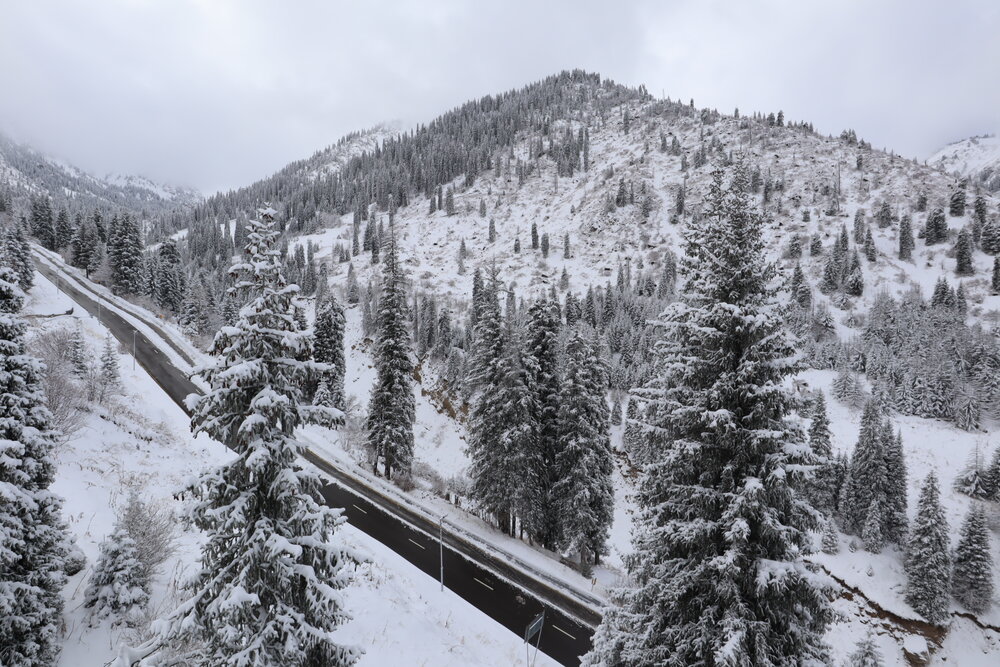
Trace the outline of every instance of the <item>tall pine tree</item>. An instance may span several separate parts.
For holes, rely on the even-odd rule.
[[[942,623],[947,619],[950,585],[950,568],[948,526],[940,501],[937,478],[932,471],[926,478],[920,493],[916,516],[909,539],[905,565],[907,577],[905,599],[914,609],[932,623]]]
[[[735,167],[727,190],[721,171],[715,173],[704,215],[692,222],[686,234],[683,273],[687,280],[682,299],[668,308],[660,318],[666,337],[657,347],[657,377],[639,392],[649,402],[647,438],[656,439],[656,460],[645,469],[637,495],[639,509],[628,570],[632,584],[614,593],[618,605],[607,608],[592,651],[582,661],[587,665],[798,665],[826,661],[828,652],[822,638],[831,616],[825,594],[800,557],[811,541],[807,531],[817,526],[818,515],[794,489],[799,464],[811,464],[812,457],[799,428],[788,418],[795,401],[783,382],[795,369],[793,344],[785,332],[774,284],[775,268],[766,262],[762,234],[763,220],[751,201],[749,172],[742,162]]]
[[[959,541],[955,550],[954,565],[951,582],[953,595],[961,604],[974,613],[984,612],[990,606],[993,590],[993,581],[992,577],[993,565],[989,533],[985,512],[979,504],[973,504],[962,525]]]
[[[317,307],[314,328],[314,339],[313,352],[315,361],[329,365],[330,370],[323,375],[332,399],[331,405],[341,410],[345,408],[344,386],[345,370],[344,336],[345,326],[344,309],[331,293]]]
[[[379,462],[383,465],[385,476],[391,479],[393,471],[406,475],[411,469],[414,443],[413,436],[413,425],[415,418],[415,401],[413,393],[413,355],[405,288],[405,276],[399,260],[393,228],[391,224],[385,246],[385,255],[382,271],[382,294],[376,319],[376,337],[374,357],[377,377],[371,393],[367,422],[369,446],[375,455],[374,472],[378,472]]]
[[[559,380],[559,318],[557,305],[543,298],[537,301],[529,308],[523,360],[529,390],[533,395],[532,405],[536,412],[530,417],[534,432],[532,442],[537,449],[541,467],[536,487],[529,490],[522,502],[532,509],[528,519],[529,535],[545,547],[554,549],[559,539],[560,513],[552,495],[552,488],[556,481],[556,457],[558,450]]]
[[[613,461],[609,435],[609,416],[605,398],[607,385],[605,365],[595,344],[588,340],[578,326],[566,344],[565,367],[559,393],[558,426],[558,452],[556,458],[556,481],[552,490],[561,520],[562,550],[579,560],[582,572],[588,577],[592,567],[606,551],[606,542],[613,515],[614,490],[612,484]]]
[[[157,626],[157,636],[138,649],[121,651],[119,665],[154,654],[163,646],[193,646],[193,654],[183,657],[199,665],[350,665],[357,659],[357,650],[336,644],[331,633],[346,617],[338,590],[346,586],[345,554],[333,535],[343,520],[340,512],[321,504],[319,476],[297,462],[304,446],[294,438],[297,427],[309,422],[333,427],[344,419],[339,409],[306,405],[301,391],[327,368],[310,360],[311,336],[300,330],[294,315],[297,287],[284,282],[272,208],[265,209],[249,226],[244,258],[230,269],[240,301],[246,303],[233,326],[223,328],[215,337],[213,350],[218,359],[201,374],[211,388],[206,395],[189,397],[194,433],[205,433],[234,449],[236,457],[194,480],[185,491],[196,500],[189,517],[207,536],[201,552],[201,570],[188,586],[192,596]]]

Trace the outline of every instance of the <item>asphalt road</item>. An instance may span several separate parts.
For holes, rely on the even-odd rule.
[[[448,530],[447,523],[443,534],[443,555],[438,524],[396,502],[335,467],[308,449],[303,456],[332,478],[321,491],[328,506],[344,508],[348,522],[390,548],[427,574],[438,580],[443,558],[445,587],[521,637],[531,620],[544,609],[545,621],[541,634],[540,650],[564,665],[579,665],[580,657],[590,649],[593,631],[600,620],[599,614],[590,606]],[[135,350],[136,360],[186,413],[185,396],[202,392],[156,345],[113,310],[98,306],[98,297],[78,279],[54,270],[41,261],[36,261],[37,269],[85,310],[96,316],[126,348]],[[157,329],[156,322],[142,321],[153,330]]]

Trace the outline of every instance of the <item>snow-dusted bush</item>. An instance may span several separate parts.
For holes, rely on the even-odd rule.
[[[857,644],[855,652],[851,654],[847,663],[847,667],[881,667],[885,664],[883,658],[874,641],[873,635],[870,633]]]
[[[84,416],[82,412],[85,378],[80,375],[75,367],[71,352],[74,348],[74,333],[65,328],[59,328],[41,332],[32,339],[29,346],[31,353],[42,361],[46,368],[41,377],[41,384],[46,397],[46,404],[51,414],[51,423],[63,441],[68,440],[82,427]]]
[[[157,568],[176,552],[175,520],[171,513],[164,507],[152,503],[142,498],[137,492],[133,491],[130,495],[127,504],[123,507],[118,519],[118,526],[124,529],[136,543],[136,554],[141,564],[144,577],[148,580],[154,576]]]
[[[414,460],[412,472],[413,476],[427,481],[430,485],[433,492],[439,496],[444,497],[447,489],[447,485],[445,481],[437,471],[431,465],[424,461]]]
[[[101,553],[85,593],[85,607],[92,609],[93,616],[99,619],[110,618],[114,624],[124,623],[135,626],[141,618],[142,612],[149,600],[148,579],[145,575],[143,565],[140,560],[136,541],[120,526],[100,544]]]
[[[953,483],[954,490],[970,497],[980,499],[987,499],[990,495],[990,482],[987,471],[984,466],[983,457],[978,445],[969,458],[961,472],[957,475]]]
[[[63,572],[68,576],[72,576],[80,572],[86,566],[87,560],[86,556],[77,544],[74,538],[67,546],[66,556],[63,565]]]

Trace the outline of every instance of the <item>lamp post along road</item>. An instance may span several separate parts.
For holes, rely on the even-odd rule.
[[[443,521],[449,515],[445,514],[440,517],[439,522],[439,548],[440,570],[440,580],[441,592],[444,592],[444,575],[443,552]]]

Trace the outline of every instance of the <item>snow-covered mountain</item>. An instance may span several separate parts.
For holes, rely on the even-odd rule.
[[[114,207],[152,214],[195,205],[204,199],[201,193],[191,188],[158,184],[143,177],[114,174],[101,178],[88,173],[62,160],[48,156],[0,134],[0,191],[9,191],[12,197],[48,194],[58,203],[70,201],[81,209]]]
[[[519,300],[554,291],[562,300],[617,281],[620,274],[660,276],[668,253],[682,254],[682,235],[692,217],[700,215],[714,169],[744,159],[754,174],[755,201],[767,218],[767,251],[787,278],[800,264],[818,307],[827,309],[840,341],[858,340],[865,331],[866,313],[882,292],[898,297],[916,288],[928,299],[940,277],[963,288],[971,322],[994,323],[1000,302],[989,281],[993,257],[976,246],[971,252],[972,275],[958,275],[955,245],[960,232],[975,227],[974,191],[970,186],[964,211],[950,209],[961,182],[951,170],[875,150],[849,130],[835,135],[821,135],[807,123],[784,123],[779,114],[722,114],[591,79],[567,77],[542,90],[513,91],[500,96],[522,111],[503,118],[490,99],[477,101],[432,123],[428,133],[383,139],[377,149],[354,157],[327,179],[306,178],[307,171],[292,168],[231,197],[209,201],[205,207],[224,217],[251,215],[256,202],[266,198],[284,211],[292,251],[300,243],[329,273],[334,290],[345,286],[350,265],[361,284],[378,284],[381,268],[367,252],[352,254],[353,236],[369,226],[387,225],[390,215],[416,296],[431,295],[460,315],[470,298],[473,271],[496,272]],[[838,601],[844,618],[830,630],[837,655],[844,658],[858,636],[874,626],[890,664],[905,664],[904,655],[932,654],[976,665],[996,647],[997,635],[957,621],[950,635],[907,631],[920,617],[904,603],[903,550],[893,547],[876,556],[859,550],[856,537],[844,536],[840,555],[815,557],[834,577],[863,592],[865,603]],[[932,470],[941,477],[952,540],[973,501],[951,488],[968,460],[997,424],[985,414],[981,431],[960,431],[952,423],[897,413],[892,422],[902,430],[909,469],[907,491],[914,509],[922,478]],[[458,481],[468,474],[467,423],[429,401],[417,415],[419,476],[428,487],[435,475]],[[819,290],[833,245],[844,227],[854,237],[855,219],[871,237],[871,254],[861,264],[865,284],[860,296]],[[616,511],[607,570],[597,572],[602,581],[611,582],[629,549],[631,478],[624,466],[616,477]],[[835,451],[848,455],[856,444],[860,414],[857,407],[837,402],[832,413]],[[946,242],[927,245],[921,231],[934,210],[945,212]],[[832,395],[836,372],[807,370],[797,380]],[[901,220],[908,215],[916,238],[912,260],[900,259]],[[421,372],[421,396],[442,397],[432,361]],[[362,368],[371,367],[362,333],[348,342]],[[349,391],[363,406],[369,388],[359,377],[349,376]],[[983,198],[988,225],[996,225],[999,200],[988,193]],[[853,237],[849,244],[864,257],[866,243]],[[550,250],[532,245],[532,226]],[[611,345],[612,368],[621,363],[621,351]],[[621,429],[612,434],[617,451],[624,451]],[[996,610],[980,618],[996,626]],[[448,175],[435,183],[434,170]]]
[[[968,141],[927,165],[872,148],[852,131],[823,136],[806,122],[786,122],[781,113],[729,114],[650,96],[643,88],[627,88],[578,71],[465,105],[407,133],[386,125],[351,136],[248,187],[215,196],[192,208],[176,226],[188,286],[183,313],[163,313],[204,338],[219,329],[226,316],[227,265],[240,245],[244,222],[265,201],[277,208],[288,248],[287,273],[311,299],[320,283],[345,298],[350,275],[362,286],[347,306],[345,384],[349,416],[346,429],[328,439],[328,456],[369,471],[360,425],[375,377],[370,331],[371,310],[383,269],[377,254],[357,247],[357,238],[392,223],[412,290],[414,330],[437,326],[433,314],[449,308],[452,354],[434,355],[420,348],[412,489],[402,490],[377,477],[370,481],[450,516],[450,521],[559,577],[603,595],[620,579],[629,553],[637,471],[621,425],[613,427],[615,508],[608,553],[590,581],[560,564],[559,555],[500,532],[477,513],[469,496],[469,424],[460,383],[471,338],[468,309],[475,271],[496,272],[508,292],[507,313],[543,293],[555,295],[565,310],[593,289],[613,313],[600,326],[614,383],[607,397],[619,406],[647,371],[654,334],[641,307],[662,305],[652,297],[672,257],[682,254],[684,231],[702,212],[714,170],[742,159],[752,172],[753,205],[766,217],[766,251],[786,279],[801,271],[823,334],[801,336],[809,367],[794,379],[805,396],[822,389],[830,398],[832,446],[836,454],[850,454],[858,440],[861,400],[846,400],[836,388],[843,375],[858,379],[858,396],[876,392],[876,362],[923,373],[926,359],[905,358],[886,345],[868,371],[863,344],[876,299],[919,292],[928,299],[941,277],[960,288],[968,311],[921,350],[948,367],[932,379],[960,377],[965,389],[983,400],[981,422],[961,430],[954,419],[891,410],[892,427],[902,435],[907,469],[906,490],[912,517],[923,477],[937,473],[952,544],[974,500],[953,488],[970,458],[995,450],[997,393],[986,386],[969,342],[993,350],[1000,298],[990,278],[996,249],[964,237],[967,230],[1000,230],[1000,199],[987,192],[976,207],[974,187],[966,189],[967,205],[960,207],[963,175],[983,174],[1000,148],[994,137]],[[876,554],[864,550],[859,535],[835,534],[837,553],[809,556],[839,582],[838,617],[827,634],[839,663],[871,629],[891,665],[926,659],[965,665],[991,664],[1000,643],[1000,597],[976,617],[953,601],[949,630],[927,624],[905,600],[904,549],[892,544]],[[840,235],[857,258],[861,289],[823,288]],[[942,242],[927,244],[922,232],[937,210],[943,219]],[[911,259],[900,255],[906,219],[916,237]],[[937,348],[961,348],[971,354],[957,363]],[[963,237],[969,266],[959,265]]]
[[[939,150],[928,159],[928,163],[945,171],[969,178],[991,192],[1000,191],[1000,138],[995,134],[978,135],[952,143]]]

